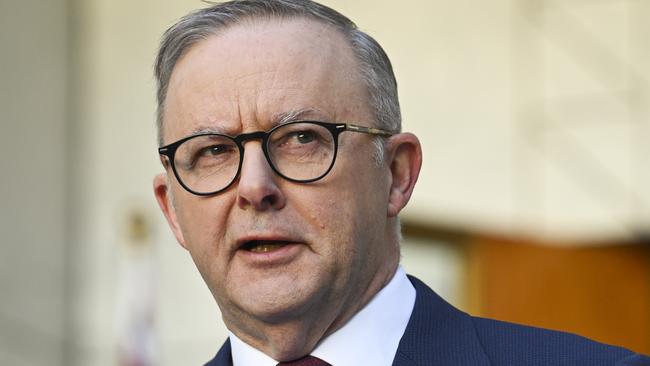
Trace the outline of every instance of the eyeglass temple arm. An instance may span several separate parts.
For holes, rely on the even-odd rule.
[[[394,135],[394,133],[384,130],[371,127],[357,126],[359,125],[350,124],[346,124],[346,130],[348,130],[354,132],[365,133],[369,134],[382,136],[387,137]]]

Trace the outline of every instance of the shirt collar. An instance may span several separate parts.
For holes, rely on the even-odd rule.
[[[414,306],[416,293],[403,268],[399,266],[391,281],[381,290],[374,297],[365,307],[351,318],[344,326],[321,341],[311,354],[335,366],[362,365],[391,366],[401,338],[405,331]],[[230,332],[229,336],[231,341],[233,362],[233,366],[275,366],[277,362],[265,354],[247,344]]]

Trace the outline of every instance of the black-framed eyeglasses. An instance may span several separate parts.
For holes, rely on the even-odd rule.
[[[166,156],[177,180],[187,191],[196,195],[205,196],[217,194],[229,188],[236,180],[240,173],[243,161],[245,142],[258,139],[262,140],[262,148],[267,161],[274,172],[285,179],[293,182],[308,183],[321,179],[330,172],[336,159],[338,147],[338,136],[345,131],[364,133],[384,137],[393,136],[391,132],[375,128],[343,123],[332,123],[316,121],[295,121],[277,126],[267,132],[259,131],[232,136],[213,133],[206,133],[189,136],[157,149],[160,154]]]

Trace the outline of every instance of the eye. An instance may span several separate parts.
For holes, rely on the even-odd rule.
[[[300,123],[291,123],[283,126],[273,131],[269,139],[269,146],[273,149],[282,149],[286,151],[292,150],[297,151],[307,151],[303,149],[316,149],[323,145],[328,145],[332,140],[329,131],[324,127],[311,123],[304,122]]]
[[[316,139],[316,134],[312,131],[297,131],[291,134],[298,142],[302,144],[306,144],[312,142]]]
[[[232,146],[221,144],[223,145],[215,145],[202,148],[197,155],[200,156],[215,156],[223,154],[232,151]]]

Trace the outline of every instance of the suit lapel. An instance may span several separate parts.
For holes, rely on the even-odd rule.
[[[394,361],[393,366],[427,365],[434,366],[489,366],[490,362],[485,353],[476,334],[472,320],[470,316],[456,309],[441,298],[423,283],[414,277],[408,276],[416,290],[416,302],[406,330],[400,342]]]
[[[216,355],[215,358],[208,362],[205,366],[232,366],[231,346],[229,339],[227,339]]]

